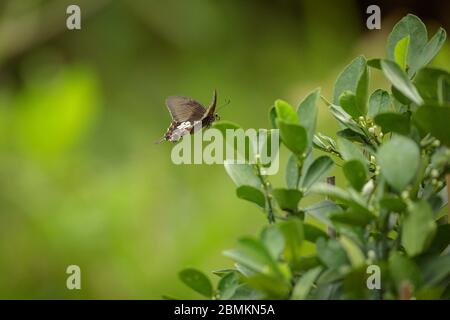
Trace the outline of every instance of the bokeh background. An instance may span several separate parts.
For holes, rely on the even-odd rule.
[[[441,25],[449,31],[450,3],[443,1],[409,1],[225,0],[144,0],[122,1],[0,0],[0,298],[158,299],[164,294],[185,298],[200,298],[177,279],[177,271],[189,265],[208,271],[232,265],[221,255],[222,251],[233,246],[239,236],[256,233],[266,222],[264,215],[250,204],[236,198],[233,184],[220,165],[174,166],[170,160],[171,144],[153,144],[165,131],[170,120],[164,101],[166,96],[176,94],[189,95],[208,105],[214,87],[219,91],[219,105],[229,98],[232,104],[221,111],[222,119],[238,122],[244,127],[265,128],[269,126],[267,112],[275,99],[283,98],[295,105],[311,90],[320,86],[324,95],[330,97],[334,80],[342,68],[358,54],[384,58],[386,38],[394,23],[408,12],[419,14],[432,34]],[[82,30],[69,32],[66,27],[66,6],[78,3],[82,12]],[[367,5],[381,5],[382,30],[368,31],[365,26]],[[81,266],[82,290],[66,290],[66,269],[71,263]],[[332,134],[337,126],[321,104],[319,128],[323,133]],[[432,65],[450,68],[450,46],[448,42]],[[384,84],[382,75],[375,71],[371,89]],[[283,169],[273,182],[282,185]]]

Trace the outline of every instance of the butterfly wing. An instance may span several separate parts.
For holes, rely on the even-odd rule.
[[[179,122],[192,121],[190,122],[201,120],[206,112],[206,110],[201,104],[194,100],[190,98],[181,96],[172,96],[167,98],[166,103],[170,113],[173,120]]]
[[[214,90],[213,95],[212,101],[208,109],[208,112],[204,114],[203,118],[214,116],[216,107],[217,99],[217,94],[216,90]]]

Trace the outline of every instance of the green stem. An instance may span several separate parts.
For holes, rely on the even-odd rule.
[[[267,200],[267,209],[268,219],[269,223],[275,223],[275,217],[272,202],[272,195],[270,192],[270,183],[267,181],[265,179],[261,172],[260,164],[258,163],[256,164],[257,174],[261,183],[262,183],[265,196]]]

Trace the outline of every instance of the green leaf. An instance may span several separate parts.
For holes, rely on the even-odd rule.
[[[286,171],[285,175],[286,183],[289,189],[294,189],[298,188],[298,183],[299,171],[297,163],[297,158],[295,155],[291,155],[288,160],[287,166],[286,167]]]
[[[398,41],[394,49],[394,61],[399,65],[402,70],[406,70],[407,64],[407,58],[410,39],[409,35],[405,37]]]
[[[274,106],[270,109],[269,114],[269,119],[273,129],[278,129],[277,122],[276,124],[277,117],[277,113],[275,108]]]
[[[396,196],[392,195],[385,195],[380,201],[380,205],[381,207],[390,211],[397,212],[399,213],[404,211],[405,209],[406,211],[406,205],[403,200]]]
[[[328,238],[328,234],[322,230],[315,226],[307,223],[303,223],[304,235],[304,239],[307,241],[314,243],[321,237],[326,239]]]
[[[363,253],[359,247],[349,238],[345,236],[342,235],[340,238],[340,242],[348,257],[351,264],[354,268],[362,267],[365,263],[365,257]]]
[[[335,239],[331,239],[327,240],[323,238],[319,238],[316,243],[317,256],[324,265],[331,269],[338,269],[342,266],[348,264],[348,261],[346,253],[342,247],[341,243]]]
[[[316,125],[318,110],[316,104],[318,99],[320,95],[320,89],[317,89],[312,92],[306,96],[306,97],[299,105],[297,111],[298,118],[301,125],[306,129],[308,138],[308,146],[311,147]]]
[[[411,102],[411,100],[400,92],[396,87],[392,86],[391,87],[391,93],[394,98],[395,98],[393,102],[394,106],[395,112],[399,112],[403,111],[399,109],[395,104],[396,102],[400,103],[398,104],[403,107],[409,105]],[[406,109],[402,109],[405,111],[406,111]]]
[[[398,252],[394,252],[389,259],[389,271],[392,278],[395,284],[397,291],[399,291],[401,287],[404,282],[409,282],[416,290],[420,284],[420,280],[421,276],[417,266],[413,261],[406,256],[401,254]]]
[[[239,129],[240,127],[239,125],[233,122],[229,121],[217,121],[212,124],[212,127],[217,129],[221,132],[224,137],[226,136],[226,130],[230,129],[232,130]]]
[[[379,149],[377,155],[377,160],[381,168],[381,172],[388,183],[398,191],[403,191],[406,187],[413,179],[419,169],[420,161],[420,150],[416,143],[410,139],[402,136],[394,136],[391,140],[382,145]]]
[[[439,29],[429,42],[425,45],[418,59],[417,70],[428,64],[437,54],[442,47],[445,42],[446,38],[446,32],[443,28],[439,28]]]
[[[441,104],[450,103],[450,73],[444,70],[432,68],[422,68],[417,74],[414,79],[414,83],[425,102],[431,104]]]
[[[254,169],[252,165],[248,164],[236,164],[226,160],[224,163],[225,170],[236,185],[239,186],[246,185],[254,187],[261,190],[261,182]]]
[[[249,238],[243,238],[239,240],[237,248],[224,251],[224,255],[232,259],[239,264],[252,273],[259,273],[269,275],[275,275],[279,274],[278,268],[270,253],[264,245],[259,241],[255,239]]]
[[[400,92],[406,97],[416,104],[419,105],[423,104],[423,100],[419,94],[417,90],[408,77],[406,73],[402,70],[400,68],[396,63],[388,60],[382,60],[381,63],[382,69],[385,75],[395,88]]]
[[[367,61],[367,65],[375,69],[377,69],[381,70],[381,60],[383,59],[377,58],[373,58],[368,60]]]
[[[304,239],[304,233],[303,226],[302,222],[298,219],[290,219],[279,224],[279,227],[282,232],[284,236],[285,242],[285,247],[284,256],[287,261],[293,264],[299,261],[301,253],[302,244]]]
[[[305,300],[308,296],[309,293],[313,287],[315,281],[320,274],[323,269],[322,267],[317,267],[312,269],[311,269],[304,273],[294,286],[293,292],[291,298],[293,300]]]
[[[275,101],[275,107],[277,119],[289,124],[299,124],[299,122],[297,114],[294,110],[292,106],[285,101],[280,99]]]
[[[339,105],[350,115],[355,119],[363,115],[360,111],[357,106],[356,97],[352,92],[347,90],[343,92],[339,98]]]
[[[287,211],[291,212],[295,212],[297,211],[297,207],[299,202],[302,197],[302,193],[299,190],[295,189],[291,189],[277,188],[273,190],[273,194],[277,202],[281,209]]]
[[[278,260],[285,247],[284,238],[282,233],[277,226],[272,225],[263,229],[260,237],[262,242],[265,246],[269,252],[271,256],[274,261]]]
[[[239,281],[239,277],[238,272],[234,271],[235,272],[230,272],[223,277],[221,279],[218,284],[219,298],[221,300],[227,300],[231,299],[234,295],[236,291],[241,284]]]
[[[441,141],[445,145],[450,148],[450,127],[449,123],[450,115],[450,107],[445,107],[430,105],[424,105],[417,110],[413,115],[413,119],[418,125],[420,127],[427,132],[428,132],[433,136]]]
[[[345,211],[341,211],[332,213],[329,216],[332,222],[336,225],[336,223],[343,224],[351,226],[358,226],[365,227],[374,219],[374,215],[367,210],[361,210],[354,208],[350,208]]]
[[[263,192],[259,189],[249,185],[241,185],[236,189],[236,193],[238,198],[252,202],[262,208],[265,208],[266,200]]]
[[[328,226],[332,226],[332,224],[328,216],[328,213],[337,211],[342,210],[335,202],[329,200],[325,200],[320,202],[319,202],[308,207],[303,210],[305,212],[309,215]]]
[[[333,94],[333,103],[338,105],[340,96],[346,91],[349,91],[355,94],[356,100],[356,105],[360,113],[364,115],[366,114],[366,110],[368,82],[368,72],[365,59],[363,56],[359,56],[350,63],[342,72],[338,77],[335,84]]]
[[[362,191],[361,190],[366,182],[367,178],[367,170],[365,166],[358,160],[351,160],[344,163],[343,170],[345,176],[350,183],[353,188],[358,191]]]
[[[404,135],[408,135],[410,132],[410,120],[408,116],[404,114],[396,113],[381,113],[376,116],[374,120],[376,124],[382,128],[382,133],[395,132]]]
[[[239,156],[246,159],[244,160],[249,160],[250,154],[250,140],[248,136],[245,136],[244,141],[245,145],[244,154],[238,150],[240,143],[236,134],[235,130],[240,130],[244,131],[239,125],[233,122],[229,121],[218,121],[213,123],[213,128],[219,130],[221,133],[225,142],[230,146],[232,146],[235,151],[239,151]],[[227,130],[232,130],[233,139],[227,139]]]
[[[388,92],[384,90],[380,89],[377,89],[377,90],[373,92],[369,99],[368,115],[370,118],[374,118],[377,114],[386,112],[393,111],[393,109],[391,103],[391,98]]]
[[[450,274],[450,267],[449,269],[450,261],[450,254],[439,256],[433,256],[425,261],[424,263],[419,266],[422,272],[423,284],[425,286],[444,285],[446,279]]]
[[[427,202],[423,200],[408,205],[408,213],[405,218],[402,229],[401,242],[409,256],[415,256],[423,252],[431,242],[435,234],[437,226],[434,220],[433,214],[431,209]]]
[[[399,41],[409,36],[410,37],[409,46],[407,57],[407,64],[409,67],[409,74],[412,75],[422,66],[420,62],[423,49],[428,41],[428,37],[426,27],[419,18],[411,14],[409,14],[401,19],[394,27],[388,38],[387,47],[388,58],[391,60],[395,60],[395,49]]]
[[[297,157],[301,157],[306,151],[308,145],[307,132],[305,128],[297,124],[294,124],[279,120],[277,120],[277,124],[280,129],[280,135],[283,142],[289,150],[293,152]]]
[[[438,254],[442,253],[450,244],[450,224],[446,224],[442,225],[439,225],[437,228],[436,234],[430,246],[429,251],[430,252],[435,252]]]
[[[336,119],[345,127],[353,131],[358,134],[359,134],[363,136],[366,134],[364,132],[352,117],[344,110],[340,106],[336,105],[329,105],[329,110]]]
[[[350,141],[344,138],[340,137],[337,138],[338,149],[342,156],[345,161],[356,160],[358,160],[365,165],[367,165],[367,160],[360,148]]]
[[[321,156],[316,158],[308,168],[305,175],[302,177],[301,184],[301,188],[307,190],[312,187],[312,185],[324,177],[332,166],[334,162],[330,157],[326,156]]]
[[[351,208],[357,212],[363,213],[367,215],[372,215],[372,213],[368,210],[366,202],[363,197],[352,189],[345,190],[336,186],[331,185],[326,183],[316,183],[311,190],[312,192],[324,195]]]
[[[212,298],[213,289],[212,285],[208,277],[202,272],[196,269],[192,268],[186,268],[179,273],[179,277],[183,283],[195,291],[204,296],[208,298]]]

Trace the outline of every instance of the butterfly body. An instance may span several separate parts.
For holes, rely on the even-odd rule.
[[[166,133],[160,141],[178,142],[184,135],[191,134],[204,127],[208,127],[219,117],[215,112],[217,97],[215,90],[214,92],[213,99],[208,109],[204,108],[201,104],[194,100],[187,97],[177,96],[172,96],[166,99],[166,104],[172,117],[172,121]]]

